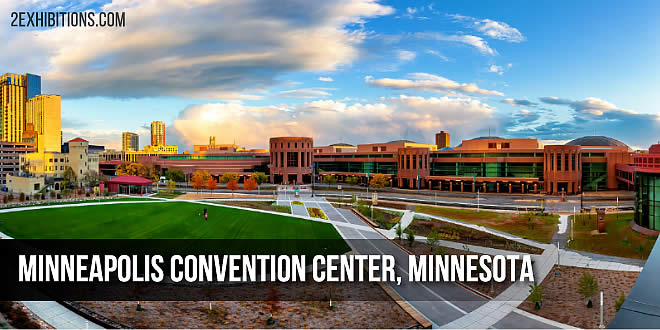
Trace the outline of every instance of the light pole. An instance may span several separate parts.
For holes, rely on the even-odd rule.
[[[480,188],[477,188],[477,212],[479,212],[480,204],[480,197],[479,199]]]
[[[599,328],[604,329],[605,327],[604,323],[603,308],[603,291],[600,291],[600,323]]]

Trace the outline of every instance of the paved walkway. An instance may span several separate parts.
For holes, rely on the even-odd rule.
[[[101,326],[93,322],[91,322],[55,301],[21,301],[24,305],[43,320],[52,326],[57,329],[81,329],[88,328],[101,329]],[[13,239],[13,238],[1,232],[0,233],[0,239]]]

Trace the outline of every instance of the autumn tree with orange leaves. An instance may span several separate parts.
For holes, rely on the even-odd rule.
[[[218,187],[217,183],[213,177],[209,177],[206,183],[206,185],[207,189],[212,191],[218,189]]]
[[[249,191],[256,189],[258,186],[258,185],[255,179],[250,178],[246,178],[243,185],[243,189]]]
[[[231,181],[227,182],[227,188],[232,191],[232,199],[234,196],[234,191],[239,189],[239,186],[237,180],[233,179],[235,180],[229,180]]]

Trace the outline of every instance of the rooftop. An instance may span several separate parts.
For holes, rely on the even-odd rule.
[[[577,138],[573,140],[566,143],[566,145],[592,146],[620,146],[627,147],[626,144],[616,139],[604,136],[585,136],[583,137]]]

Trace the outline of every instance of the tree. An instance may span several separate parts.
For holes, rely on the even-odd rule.
[[[166,178],[169,180],[176,182],[185,182],[185,175],[183,171],[178,169],[171,169],[173,170],[168,170],[165,174]]]
[[[212,191],[217,189],[218,187],[216,180],[212,177],[212,176],[208,178],[206,183],[207,189]]]
[[[175,188],[176,188],[176,182],[174,180],[170,179],[169,181],[168,179],[167,188],[171,191],[169,192],[173,193]]]
[[[5,195],[3,197],[3,203],[6,204],[7,204],[9,200],[8,201],[8,197],[9,196]]]
[[[252,178],[249,178],[244,180],[243,189],[249,191],[256,189],[258,186],[257,182],[256,180]]]
[[[336,184],[337,180],[335,176],[333,175],[325,175],[327,176],[323,176],[323,181],[325,184],[332,185]]]
[[[249,177],[255,180],[258,185],[260,185],[268,182],[269,180],[268,176],[265,173],[261,172],[255,172]]]
[[[14,200],[14,196],[13,194],[9,194],[8,197],[8,201],[11,202]]]
[[[118,176],[139,176],[154,181],[153,169],[144,165],[140,163],[122,163],[117,166],[116,171]],[[155,180],[158,180],[157,176]]]
[[[415,240],[415,237],[413,232],[411,231],[407,231],[407,235],[406,238],[408,242],[410,248],[411,247],[412,247]]]
[[[371,179],[369,185],[373,188],[382,188],[386,187],[390,185],[390,181],[388,177],[381,173],[376,173]]]
[[[82,179],[85,186],[89,187],[93,187],[98,185],[101,180],[102,182],[104,178],[100,175],[94,170],[90,170],[86,172],[85,172]]]
[[[26,195],[25,197],[25,193],[21,192],[19,195],[19,201],[21,202],[25,201]]]
[[[400,241],[401,241],[403,233],[403,230],[401,226],[401,223],[399,223],[396,228],[396,235],[399,240]]]
[[[234,191],[239,189],[238,183],[236,179],[235,179],[228,182],[227,183],[227,188],[232,191],[232,199],[234,196]]]
[[[224,172],[220,179],[220,183],[223,184],[227,184],[231,181],[234,180],[238,181],[238,179],[239,177],[237,173],[231,172]]]
[[[191,178],[191,181],[193,181],[197,178],[200,178],[203,182],[207,182],[209,177],[211,177],[211,176],[208,171],[204,170],[196,170],[193,174]]]
[[[439,242],[438,233],[436,230],[432,230],[428,235],[427,237],[427,241],[430,246],[431,251],[433,251],[435,247]]]
[[[345,178],[345,183],[351,185],[357,185],[359,181],[359,178],[357,177],[349,177]]]
[[[71,187],[77,180],[77,176],[73,169],[71,167],[67,167],[64,172],[63,175],[63,185],[66,187]]]
[[[579,288],[578,289],[578,293],[588,300],[587,307],[591,308],[593,307],[592,298],[598,291],[598,285],[597,280],[591,273],[584,272],[578,283]]]
[[[201,190],[205,188],[206,182],[202,176],[200,175],[198,176],[193,176],[191,184],[192,184],[193,189],[198,190],[200,191],[200,195],[201,194]]]
[[[538,310],[541,308],[542,304],[543,294],[543,290],[541,286],[535,283],[531,285],[529,285],[530,288],[529,292],[530,294],[527,299],[533,303],[535,304],[535,309]]]

